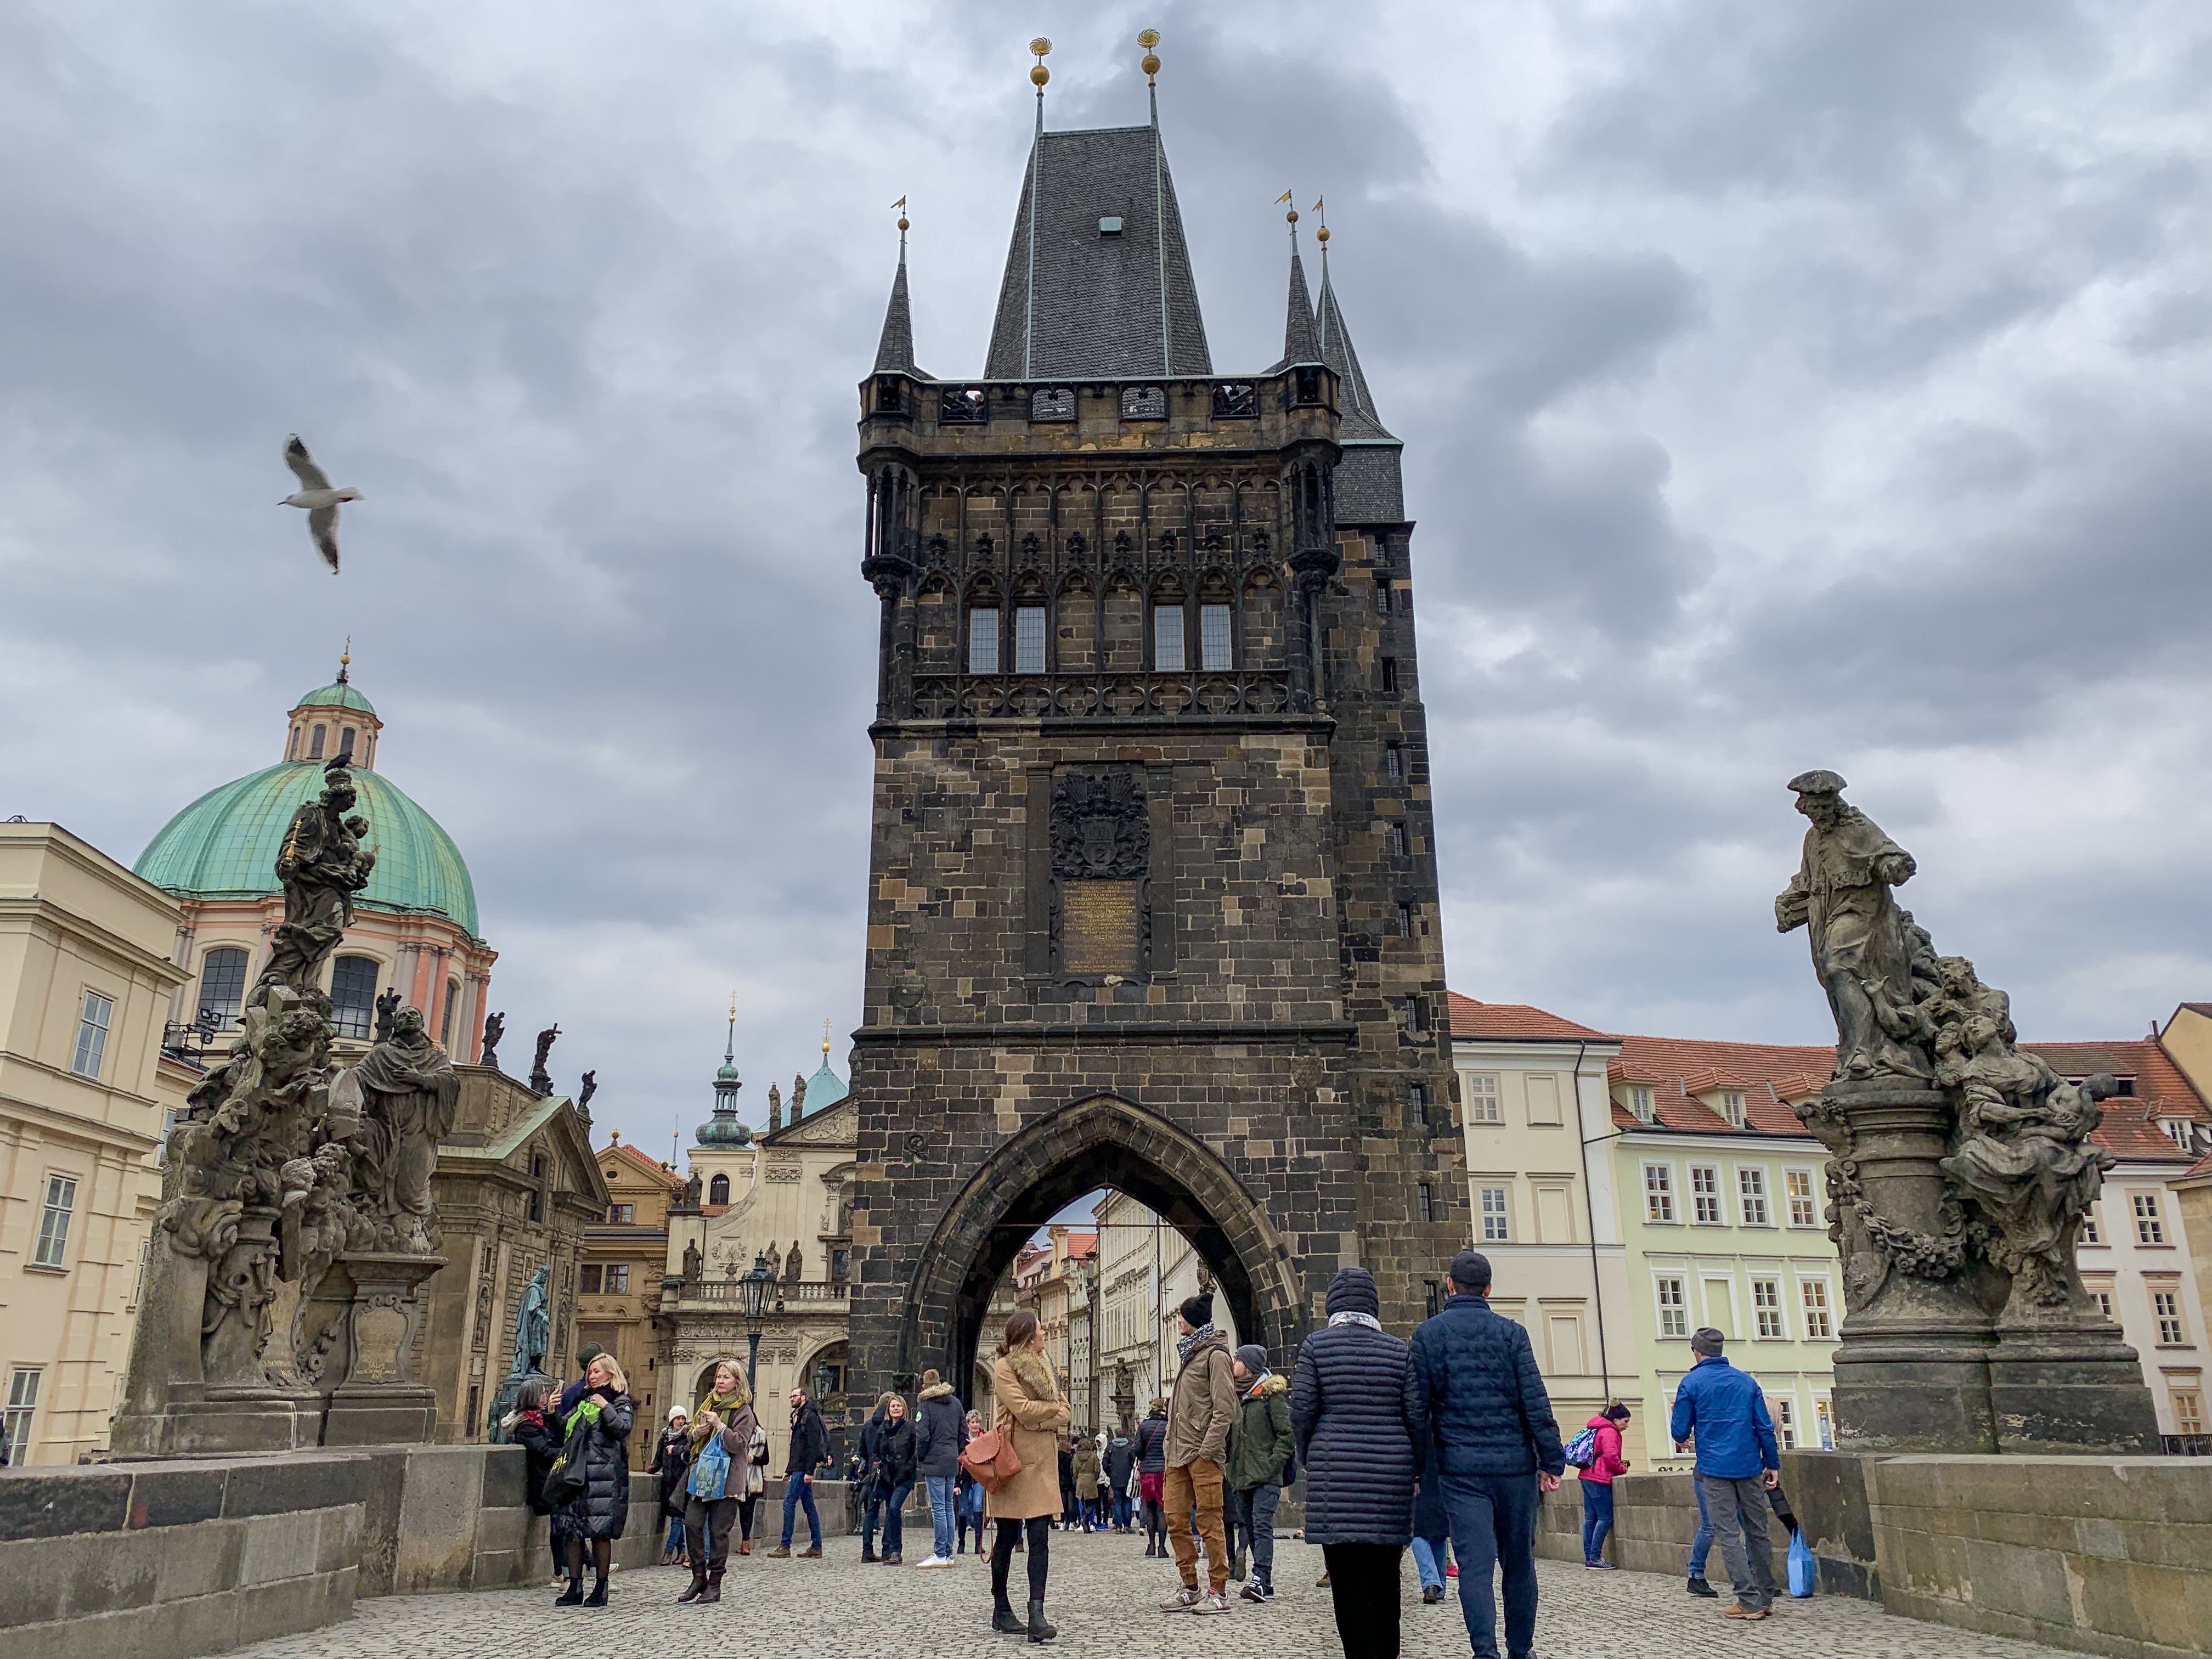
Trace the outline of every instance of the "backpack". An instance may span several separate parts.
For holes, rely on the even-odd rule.
[[[1595,1427],[1586,1427],[1568,1443],[1565,1449],[1565,1461],[1568,1465],[1579,1469],[1588,1468],[1595,1462],[1597,1453]]]

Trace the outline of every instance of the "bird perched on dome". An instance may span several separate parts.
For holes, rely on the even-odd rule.
[[[289,434],[284,453],[287,463],[303,487],[277,503],[307,509],[311,539],[334,575],[339,573],[340,558],[337,534],[340,502],[363,499],[361,492],[351,487],[334,488],[299,435]]]

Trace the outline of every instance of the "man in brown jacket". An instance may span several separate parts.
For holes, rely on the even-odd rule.
[[[1241,1410],[1226,1337],[1212,1324],[1212,1293],[1204,1291],[1186,1300],[1179,1309],[1181,1367],[1171,1394],[1166,1438],[1163,1508],[1183,1588],[1162,1605],[1163,1611],[1214,1613],[1231,1611],[1225,1591],[1230,1565],[1224,1527],[1224,1476],[1228,1435]],[[1206,1554],[1209,1588],[1201,1593],[1197,1582],[1195,1547],[1188,1521],[1194,1504]]]

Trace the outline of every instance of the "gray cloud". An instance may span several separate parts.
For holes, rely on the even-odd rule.
[[[1355,32],[1322,7],[939,9],[842,19],[808,8],[616,21],[583,6],[425,14],[230,5],[168,14],[47,4],[0,19],[0,811],[57,817],[127,860],[185,800],[276,756],[283,711],[353,635],[358,680],[387,720],[387,770],[450,828],[470,858],[513,1024],[562,1022],[564,1075],[597,1066],[605,1117],[646,1143],[703,1115],[726,993],[737,987],[748,1108],[856,1018],[872,701],[873,602],[859,580],[852,386],[871,356],[894,250],[887,203],[910,196],[919,356],[946,374],[979,368],[1032,113],[1022,41],[1052,33],[1055,125],[1145,119],[1131,37],[1146,21],[1167,33],[1160,100],[1218,365],[1259,367],[1278,355],[1285,251],[1276,194],[1328,195],[1336,279],[1387,421],[1406,438],[1455,984],[1617,1028],[1783,1039],[1818,1035],[1801,948],[1763,920],[1796,840],[1781,778],[1829,763],[1923,860],[1914,896],[1944,944],[1981,958],[2039,1032],[2121,1033],[2205,983],[2205,613],[2203,159],[2185,94],[2208,31],[2183,8],[1677,8],[1480,18],[1443,49],[1421,8],[1382,9]],[[348,515],[346,575],[323,575],[283,494],[278,444],[295,428],[369,498]],[[1472,110],[1441,49],[1536,92]]]

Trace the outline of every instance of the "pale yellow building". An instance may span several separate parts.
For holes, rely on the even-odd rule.
[[[1466,1150],[1467,1191],[1456,1194],[1443,1183],[1421,1189],[1425,1218],[1456,1223],[1462,1237],[1489,1258],[1494,1273],[1491,1305],[1527,1328],[1563,1433],[1570,1437],[1610,1400],[1638,1392],[1638,1362],[1627,1260],[1607,1143],[1613,1128],[1607,1066],[1620,1052],[1620,1040],[1528,1006],[1482,1003],[1454,993],[1449,995],[1455,1065]],[[1428,1276],[1428,1305],[1434,1310],[1449,1294],[1447,1260],[1436,1262]],[[1643,1462],[1644,1422],[1640,1411],[1623,1437],[1631,1462]]]
[[[1226,1298],[1219,1294],[1204,1261],[1184,1237],[1139,1200],[1110,1190],[1094,1210],[1097,1273],[1096,1363],[1099,1381],[1101,1426],[1132,1425],[1145,1416],[1152,1399],[1169,1393],[1177,1369],[1178,1313],[1182,1303],[1201,1290],[1216,1291],[1212,1318],[1233,1347],[1242,1340]],[[1295,1352],[1270,1354],[1271,1365],[1287,1375],[1295,1359]]]
[[[105,1449],[131,1344],[149,1235],[161,1193],[157,1153],[164,1126],[201,1073],[191,1063],[162,1052],[172,994],[191,976],[171,960],[180,919],[178,901],[56,823],[0,823],[0,1406],[12,1463],[70,1464]]]
[[[739,1078],[729,1052],[718,1077],[714,1118],[700,1126],[687,1159],[693,1187],[669,1210],[667,1249],[657,1322],[661,1329],[664,1404],[696,1397],[721,1359],[745,1364],[750,1346],[741,1279],[761,1261],[776,1277],[763,1324],[756,1388],[759,1418],[770,1439],[773,1468],[781,1473],[788,1439],[790,1388],[804,1383],[836,1437],[852,1404],[845,1396],[851,1241],[848,1207],[856,1149],[857,1109],[846,1097],[846,1084],[829,1067],[826,1042],[820,1069],[793,1091],[793,1115],[785,1121],[780,1094],[772,1088],[769,1127],[755,1133],[737,1118]]]

